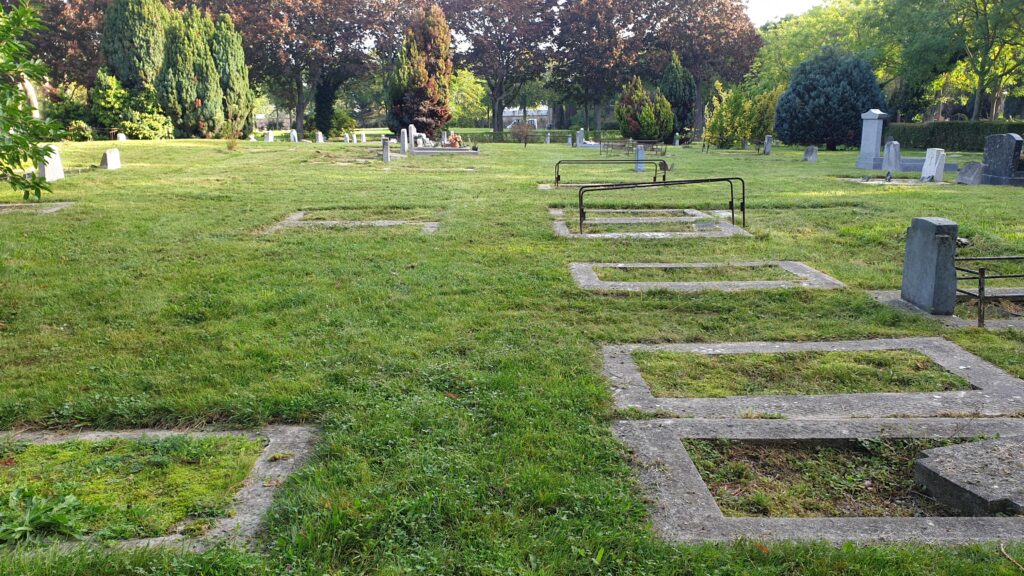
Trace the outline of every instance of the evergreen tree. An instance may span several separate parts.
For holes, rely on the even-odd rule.
[[[255,97],[249,81],[249,71],[246,65],[241,35],[236,30],[230,15],[220,15],[217,20],[210,44],[212,56],[218,70],[223,97],[223,106],[225,121],[225,134],[233,137],[244,136],[247,122],[253,112]]]
[[[106,10],[102,42],[102,49],[109,67],[125,88],[135,91],[154,84],[161,69],[165,50],[165,35],[168,11],[159,0],[112,0]]]
[[[689,128],[693,119],[693,110],[696,97],[696,84],[690,72],[683,67],[677,53],[673,52],[670,64],[666,68],[660,84],[660,88],[665,97],[669,102],[673,110],[674,120],[674,131],[684,135]]]
[[[388,125],[395,133],[410,124],[414,125],[418,131],[434,137],[452,117],[448,103],[453,69],[452,38],[443,11],[436,4],[425,10],[420,10],[414,19],[414,25],[407,30],[404,42],[396,58],[388,83]]]
[[[841,52],[830,47],[797,66],[787,91],[780,97],[776,110],[776,131],[781,140],[789,144],[810,145],[826,144],[828,150],[834,150],[840,145],[856,145],[861,130],[861,114],[870,109],[885,107],[885,100],[871,66],[861,58]]]
[[[658,89],[653,98],[648,94],[639,77],[634,77],[623,89],[623,93],[615,109],[616,116],[623,136],[637,140],[665,140],[671,137],[674,121],[671,104]]]
[[[158,94],[160,105],[173,122],[176,135],[183,137],[197,136],[212,137],[220,131],[224,121],[224,98],[219,74],[211,53],[209,46],[214,27],[209,17],[193,7],[181,15],[175,15],[168,30],[164,63],[158,81]]]

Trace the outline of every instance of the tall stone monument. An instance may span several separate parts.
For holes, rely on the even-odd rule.
[[[957,274],[955,268],[955,257],[957,248],[958,226],[955,222],[942,218],[914,218],[907,234],[906,247],[901,294],[902,299],[931,314],[942,315],[952,315],[956,304]]]

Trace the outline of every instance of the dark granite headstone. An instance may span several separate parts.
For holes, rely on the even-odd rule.
[[[975,185],[983,184],[983,164],[976,162],[971,162],[964,165],[956,179],[956,184]]]
[[[984,183],[998,185],[1006,185],[1014,178],[1019,166],[1022,148],[1024,141],[1020,135],[1012,133],[991,135],[986,138],[984,158]]]
[[[815,146],[806,147],[803,158],[803,161],[812,163],[817,162],[818,158],[818,148]]]
[[[938,315],[952,315],[956,302],[957,277],[954,260],[957,248],[958,226],[955,222],[942,218],[914,218],[907,234],[906,249],[902,282],[901,298],[928,313]]]

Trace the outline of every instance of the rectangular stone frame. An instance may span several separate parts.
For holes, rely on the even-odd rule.
[[[369,227],[378,228],[414,225],[421,225],[423,234],[433,234],[439,230],[440,222],[432,221],[386,220],[353,221],[329,220],[305,220],[306,211],[299,211],[289,215],[283,220],[261,231],[259,235],[269,235],[290,228],[348,228]]]
[[[686,215],[671,217],[646,217],[592,218],[587,221],[593,224],[636,224],[683,223],[710,220],[715,221],[708,230],[700,230],[692,232],[643,232],[581,233],[570,230],[565,221],[564,209],[549,209],[550,215],[557,219],[553,223],[555,234],[560,237],[591,239],[669,239],[692,238],[723,238],[736,236],[751,237],[749,232],[722,219],[717,219],[706,213],[691,209],[680,210],[672,209],[650,209],[646,211],[662,213],[681,213]],[[633,213],[645,211],[644,209],[628,210],[590,209],[586,212],[591,214],[614,213]]]
[[[684,263],[570,263],[570,273],[580,288],[593,291],[617,291],[640,292],[658,290],[689,293],[707,291],[736,291],[762,289],[811,288],[820,289],[838,289],[846,287],[843,283],[800,262],[790,261],[760,261],[758,262]],[[602,281],[596,271],[601,268],[634,269],[705,269],[709,271],[724,267],[764,268],[769,267],[780,268],[794,275],[794,280],[752,281],[651,282],[645,281]]]
[[[960,318],[956,316],[934,315],[927,312],[902,299],[900,290],[878,290],[869,292],[872,298],[880,303],[891,307],[895,309],[930,318],[937,321],[950,328],[977,328],[977,320]],[[1011,328],[1024,331],[1024,318],[1018,319],[986,319],[986,330],[1002,330]],[[990,288],[986,291],[991,298],[999,298],[1001,294],[1005,296],[1018,296],[1024,292],[1024,288]]]
[[[39,215],[52,214],[73,206],[75,202],[55,202],[53,203],[32,203],[10,204],[0,204],[0,214],[22,212],[34,212]]]
[[[623,410],[634,409],[655,414],[670,414],[677,417],[736,418],[763,416],[794,418],[931,418],[951,416],[1011,417],[1024,415],[1024,382],[943,338],[905,338],[830,342],[760,342],[704,344],[637,344],[605,346],[603,350],[604,373],[611,384],[616,408]],[[906,350],[921,352],[946,370],[967,380],[975,390],[948,392],[867,393],[816,395],[742,396],[722,398],[658,398],[653,395],[632,356],[636,351],[660,351],[714,355],[756,353],[877,351]]]
[[[973,419],[937,418],[932,419],[756,420],[715,420],[681,419],[614,422],[613,432],[633,453],[642,484],[651,501],[649,505],[653,527],[659,535],[671,541],[691,543],[745,539],[780,541],[794,540],[861,543],[912,542],[948,544],[1009,540],[1020,541],[1024,536],[1024,517],[818,518],[733,518],[725,517],[682,443],[683,439],[722,439],[775,441],[798,440],[816,442],[878,438],[975,438],[981,436],[1024,437],[1024,422],[1019,419]]]

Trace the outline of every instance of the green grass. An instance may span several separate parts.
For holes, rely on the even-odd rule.
[[[918,351],[898,351],[764,353],[709,355],[693,353],[639,352],[634,355],[636,362],[654,394],[663,397],[714,397],[780,395],[810,395],[891,392],[929,392],[970,390],[971,386],[965,379],[949,372]]]
[[[975,255],[1024,253],[1020,219],[1024,196],[993,187],[873,187],[840,181],[835,176],[852,173],[857,152],[822,152],[818,164],[801,163],[802,150],[777,147],[770,157],[673,150],[671,159],[687,177],[738,175],[748,179],[751,238],[664,240],[580,240],[555,237],[547,207],[574,205],[576,190],[538,191],[537,182],[550,182],[557,159],[597,157],[596,151],[552,146],[483,145],[480,157],[412,157],[382,165],[373,146],[240,143],[235,153],[218,141],[120,142],[125,169],[72,175],[44,199],[78,204],[49,216],[0,214],[0,427],[256,427],[269,422],[313,422],[323,429],[315,458],[281,488],[256,555],[217,551],[203,557],[170,552],[85,552],[3,558],[0,574],[254,574],[253,562],[271,573],[424,574],[1013,574],[1017,570],[992,547],[966,547],[773,545],[675,546],[655,537],[626,451],[608,429],[613,407],[600,364],[600,347],[606,343],[840,339],[944,335],[1016,375],[1024,375],[1024,335],[946,330],[937,322],[889,310],[858,290],[899,287],[904,233],[913,216],[940,215],[958,221]],[[850,290],[606,296],[579,291],[568,274],[569,262],[699,261],[798,260],[848,283]],[[373,210],[403,208],[439,210],[444,225],[432,236],[413,228],[286,231],[265,237],[253,234],[297,210],[321,207]],[[587,196],[593,206],[726,208],[728,193],[721,185],[652,192],[603,192]],[[70,168],[96,164],[108,142],[61,145],[62,155]],[[630,171],[577,169],[572,179],[631,177]]]
[[[860,441],[849,446],[837,447],[804,443],[772,444],[718,440],[684,440],[684,445],[725,515],[731,517],[887,517],[954,516],[958,514],[925,496],[913,480],[913,466],[922,451],[951,443],[928,440],[888,440]]]
[[[19,488],[49,498],[75,497],[82,505],[82,535],[105,539],[141,538],[166,535],[177,527],[187,531],[200,531],[214,519],[229,514],[233,497],[252,467],[263,446],[259,440],[231,436],[200,438],[183,436],[164,439],[85,441],[75,441],[56,444],[24,444],[7,441],[0,444],[0,494],[6,503],[7,494]]]
[[[585,223],[585,233],[629,233],[652,232],[697,232],[703,230],[715,230],[714,224],[717,223],[713,220],[704,220],[696,222],[675,222],[653,223],[616,224],[596,223]]]
[[[350,221],[397,220],[406,220],[415,222],[422,221],[430,221],[440,216],[439,210],[427,208],[381,208],[377,209],[353,208],[325,208],[315,207],[307,210],[303,219],[313,221],[319,220]]]
[[[600,280],[615,282],[702,282],[743,281],[776,281],[785,280],[794,281],[799,279],[795,275],[777,266],[717,266],[706,268],[649,268],[603,267],[595,269]]]

